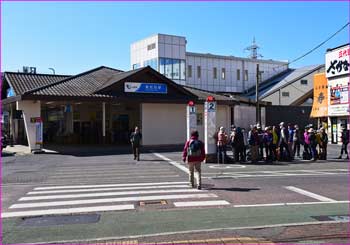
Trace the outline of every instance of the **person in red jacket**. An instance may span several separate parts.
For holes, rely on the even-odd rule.
[[[194,180],[194,170],[195,168],[198,174],[197,179],[197,189],[201,190],[201,163],[205,158],[205,152],[204,143],[198,139],[199,135],[197,130],[191,132],[191,136],[190,138],[185,144],[183,152],[183,161],[188,163],[189,171],[189,177],[190,185],[193,189],[195,187]]]

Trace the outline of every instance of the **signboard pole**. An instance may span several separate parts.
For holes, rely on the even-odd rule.
[[[209,96],[206,101],[204,107],[204,114],[205,118],[204,123],[204,134],[205,144],[206,158],[206,162],[215,162],[216,156],[216,138],[215,133],[217,133],[216,130],[216,108],[217,104],[214,97],[210,96]]]
[[[191,131],[196,130],[197,128],[197,123],[196,108],[193,101],[190,101],[187,106],[186,111],[187,111],[186,115],[187,121],[187,139],[189,139],[191,135]]]
[[[36,118],[31,118],[31,121],[35,122],[36,136],[35,147],[34,152],[42,152],[43,140],[43,123],[42,118],[38,117]]]

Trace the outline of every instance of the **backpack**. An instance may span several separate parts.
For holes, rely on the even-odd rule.
[[[198,140],[191,140],[189,144],[188,151],[188,157],[196,157],[201,156],[202,153],[201,150],[202,143]]]

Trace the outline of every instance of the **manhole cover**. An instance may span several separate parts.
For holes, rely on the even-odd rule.
[[[100,220],[100,215],[98,214],[87,214],[85,215],[75,215],[57,216],[35,217],[28,218],[24,218],[24,221],[19,225],[24,226],[46,226],[55,225],[76,224],[81,224],[96,223]]]
[[[141,206],[156,205],[165,205],[168,203],[164,200],[157,200],[153,201],[140,201],[139,205]]]
[[[310,216],[313,218],[319,221],[334,221],[349,222],[350,220],[350,219],[349,215],[330,215],[328,216]]]

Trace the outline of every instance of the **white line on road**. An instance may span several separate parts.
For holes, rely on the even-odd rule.
[[[113,188],[101,188],[83,189],[63,190],[40,191],[36,191],[28,192],[27,195],[39,195],[46,194],[65,193],[70,193],[89,192],[107,191],[126,190],[131,190],[148,189],[152,189],[171,188],[184,188],[189,186],[187,185],[163,185],[159,186],[151,186],[131,187],[123,187],[117,188],[119,187]]]
[[[93,185],[84,185],[64,186],[58,186],[42,187],[38,187],[33,189],[36,190],[47,190],[64,189],[68,189],[87,188],[106,187],[117,187],[136,186],[146,186],[165,185],[170,185],[175,184],[173,185],[180,184],[185,184],[188,182],[158,182],[152,183],[154,182],[151,182],[147,183],[135,183],[117,184],[113,184]]]
[[[177,199],[200,198],[218,197],[217,196],[217,195],[209,193],[210,194],[191,194],[173,195],[169,195],[147,196],[125,197],[118,198],[100,199],[77,200],[71,201],[42,202],[36,203],[15,204],[11,206],[10,205],[10,209],[21,208],[27,208],[44,207],[57,206],[74,205],[89,204],[102,203],[115,202],[138,201],[145,201],[158,200]]]
[[[308,191],[295,187],[291,186],[286,186],[285,188],[291,191],[293,191],[306,196],[316,199],[323,202],[335,202],[336,200],[325,197]]]
[[[76,194],[60,195],[38,196],[29,196],[20,198],[19,201],[25,201],[40,200],[61,199],[81,198],[90,197],[102,197],[111,196],[132,195],[150,194],[171,193],[177,193],[198,192],[207,192],[205,191],[200,191],[196,189],[191,189],[187,188],[187,189],[164,190],[156,190],[136,191],[132,191],[110,192],[97,193],[81,194]]]
[[[188,168],[175,161],[173,161],[170,159],[158,153],[152,153],[156,156],[168,162],[172,165],[178,168],[188,174],[189,172]]]
[[[142,176],[134,175],[124,176],[120,177],[116,175],[103,175],[105,176],[98,175],[94,175],[88,176],[84,175],[76,176],[65,176],[67,177],[59,176],[50,176],[50,179],[76,179],[79,177],[80,179],[89,178],[89,179],[105,177],[114,177],[114,179],[128,179],[132,178],[135,179],[135,178],[139,179],[143,179],[159,177],[166,178],[175,177],[179,177],[179,175],[165,175],[157,176],[155,173],[154,175]]]
[[[230,205],[230,203],[224,200],[217,200],[213,201],[198,201],[180,202],[174,202],[174,205],[177,207],[182,207],[205,206],[225,205]]]
[[[256,204],[238,205],[234,205],[232,206],[238,208],[245,207],[262,207],[279,206],[286,206],[303,205],[309,205],[326,204],[337,204],[350,203],[350,201],[346,200],[344,201],[337,201],[319,202],[305,202],[287,203],[278,203],[260,204]]]
[[[1,218],[21,217],[48,215],[59,214],[63,214],[84,213],[90,212],[107,211],[114,211],[131,210],[135,209],[134,205],[116,205],[112,206],[105,206],[87,207],[77,208],[55,209],[41,210],[29,211],[9,212],[5,212],[1,214]]]

